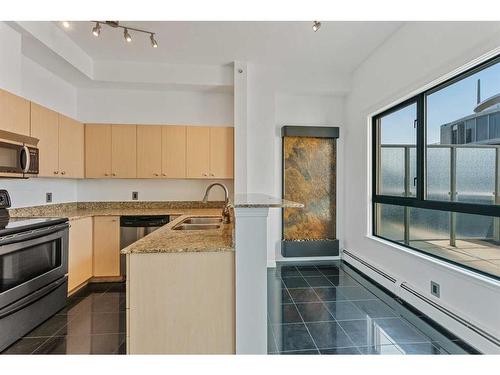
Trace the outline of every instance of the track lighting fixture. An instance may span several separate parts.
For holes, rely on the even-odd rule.
[[[154,48],[158,48],[158,43],[155,38],[155,33],[147,30],[139,29],[131,27],[126,27],[119,24],[119,21],[90,21],[96,24],[92,29],[92,34],[97,37],[99,36],[101,31],[102,25],[107,26],[111,28],[119,28],[123,29],[123,36],[127,43],[132,42],[132,37],[128,30],[140,33],[149,34],[151,46]]]
[[[70,28],[70,23],[67,21],[63,21],[62,23],[63,27],[67,29]]]
[[[155,39],[154,40],[154,35],[153,32],[150,36],[150,38],[151,44],[153,48],[157,48],[158,46],[158,45]]]
[[[93,27],[92,32],[95,37],[98,37],[100,35],[101,27],[99,22],[96,22],[96,25]]]
[[[124,37],[126,41],[126,42],[130,43],[132,40],[132,38],[130,34],[129,33],[127,28],[125,28],[124,31]]]
[[[312,28],[314,32],[316,32],[320,29],[321,25],[321,22],[317,21],[314,21],[313,24]]]

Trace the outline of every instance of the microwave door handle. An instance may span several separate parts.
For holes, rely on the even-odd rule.
[[[30,167],[30,153],[29,148],[25,145],[23,145],[22,150],[21,152],[25,154],[26,159],[26,163],[24,167],[22,164],[22,159],[23,161],[22,153],[21,156],[21,165],[22,171],[23,173],[27,173],[29,171]]]

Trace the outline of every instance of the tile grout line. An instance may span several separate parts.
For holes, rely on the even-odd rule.
[[[318,347],[303,318],[300,312],[297,307],[294,299],[292,295],[289,293],[288,288],[281,278],[281,274],[280,276],[280,279],[285,287],[291,298],[294,303],[293,304],[299,315],[302,321],[302,322],[306,329],[315,347],[318,354],[322,354],[321,353]],[[296,267],[295,267],[301,276],[304,278],[302,274],[298,268]],[[307,280],[304,279],[306,283],[307,283]]]
[[[322,303],[323,304],[325,308],[332,317],[333,318],[335,323],[339,326],[351,343],[355,346],[356,346],[353,340],[352,339],[343,328],[336,319],[324,303],[314,289],[314,288],[311,287],[314,293]],[[322,273],[318,268],[318,270],[322,275]],[[331,281],[329,280],[328,280],[329,282]],[[306,282],[307,284],[307,279]],[[300,310],[299,313],[300,315]],[[317,267],[316,268],[317,270]]]

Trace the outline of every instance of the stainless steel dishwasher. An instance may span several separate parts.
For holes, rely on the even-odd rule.
[[[120,221],[120,249],[124,248],[156,230],[170,221],[170,215],[142,215],[140,216],[121,216]],[[122,254],[120,258],[120,272],[122,276],[126,276],[126,256]]]

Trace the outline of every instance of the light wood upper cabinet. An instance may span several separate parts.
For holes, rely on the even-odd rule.
[[[39,139],[38,147],[40,151],[40,156],[39,175],[43,177],[53,177],[82,178],[84,170],[84,128],[82,124],[70,118],[48,109],[35,103],[31,103],[31,136]]]
[[[215,178],[233,178],[234,172],[233,173],[234,147],[234,128],[226,127],[210,127],[210,177]]]
[[[0,89],[0,129],[15,133],[30,136],[30,101],[10,93],[4,90]]]
[[[137,176],[140,178],[162,178],[162,127],[153,125],[137,125]]]
[[[31,136],[39,139],[38,147],[40,155],[39,176],[42,177],[57,177],[59,174],[59,118],[58,113],[48,109],[35,103],[31,103]]]
[[[75,178],[83,178],[84,174],[84,125],[64,115],[59,114],[59,165],[60,177]]]
[[[69,230],[68,273],[68,291],[72,291],[77,287],[89,280],[93,274],[93,242],[92,238],[93,230],[92,219],[91,217],[71,221],[71,226]]]
[[[210,160],[209,156],[210,152],[210,127],[202,127],[194,126],[192,127],[187,127],[186,137],[186,177],[191,178],[209,178]]]
[[[186,126],[162,126],[162,177],[181,179],[186,177]]]
[[[112,134],[111,125],[101,124],[85,124],[85,176],[88,178],[106,178],[111,176],[111,167],[112,163],[111,150]]]
[[[225,127],[187,127],[186,156],[186,177],[191,178],[233,178],[233,168],[234,132],[233,128]]]
[[[120,218],[115,216],[95,216],[94,221],[93,237],[94,249],[93,275],[96,277],[103,277],[120,276]]]
[[[111,125],[111,175],[115,178],[135,178],[137,174],[136,164],[137,154],[136,135],[137,129],[136,125]]]

